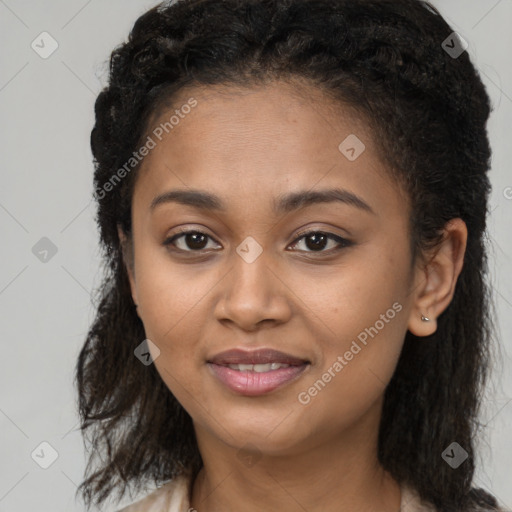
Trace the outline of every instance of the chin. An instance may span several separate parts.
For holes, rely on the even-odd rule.
[[[289,421],[293,415],[282,414],[285,409],[281,408],[279,410],[271,411],[267,409],[263,412],[257,411],[246,413],[236,410],[220,415],[217,424],[211,425],[218,436],[227,444],[238,450],[253,449],[270,456],[287,455],[306,441],[297,428],[298,424],[294,421]],[[223,428],[218,428],[219,423]]]

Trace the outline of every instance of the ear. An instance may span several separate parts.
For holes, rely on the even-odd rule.
[[[138,305],[137,291],[136,289],[134,267],[134,261],[133,242],[127,236],[119,224],[117,227],[120,244],[122,251],[123,260],[127,274],[129,279],[132,297],[135,305]]]
[[[462,270],[467,241],[467,227],[462,219],[458,218],[449,221],[444,227],[442,242],[433,249],[415,273],[414,300],[410,315],[408,327],[409,331],[417,336],[429,336],[437,330],[437,318],[449,305],[453,297],[457,280]],[[422,320],[422,316],[427,317],[428,321]]]

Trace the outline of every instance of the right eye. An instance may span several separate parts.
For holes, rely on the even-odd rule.
[[[198,252],[207,249],[211,249],[208,245],[208,239],[213,240],[209,235],[197,230],[184,230],[179,233],[171,236],[164,241],[163,245],[167,246],[172,246],[179,251],[188,252]]]

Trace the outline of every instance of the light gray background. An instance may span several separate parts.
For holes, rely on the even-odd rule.
[[[53,511],[82,511],[84,506],[73,498],[84,471],[85,457],[77,422],[73,376],[76,359],[93,315],[90,293],[100,280],[98,243],[91,198],[93,169],[89,143],[95,97],[105,82],[109,52],[125,39],[136,18],[156,2],[141,0],[50,0],[43,2],[23,0],[0,0],[0,31],[3,39],[0,54],[0,117],[2,121],[0,212],[1,242],[0,290],[2,356],[0,360],[0,423],[1,429],[0,512]],[[491,243],[491,266],[501,344],[493,385],[489,389],[481,422],[487,426],[481,445],[476,484],[488,489],[512,510],[512,442],[509,430],[512,423],[512,334],[512,289],[510,220],[512,211],[512,149],[512,70],[510,52],[512,45],[512,0],[439,0],[434,3],[469,44],[468,50],[482,75],[495,108],[488,127],[493,148],[491,218],[489,232]],[[59,456],[48,469],[42,469],[30,456],[42,441],[49,442]],[[45,30],[58,42],[58,48],[47,60],[40,57],[30,45]],[[45,263],[39,260],[31,250],[42,237],[48,237],[59,251]],[[48,459],[50,451],[39,448],[39,460]]]

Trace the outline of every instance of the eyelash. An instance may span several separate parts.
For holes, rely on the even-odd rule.
[[[338,235],[324,231],[314,229],[298,233],[297,238],[289,246],[294,246],[302,239],[312,234],[319,234],[326,235],[328,239],[333,240],[339,244],[336,248],[328,250],[312,251],[299,251],[305,253],[330,254],[351,246],[352,242]],[[209,235],[199,230],[183,230],[167,238],[163,243],[164,247],[173,246],[175,251],[189,253],[200,253],[206,249],[194,250],[187,250],[176,248],[174,242],[178,239],[188,234],[197,234],[204,235],[212,240],[215,240]]]

